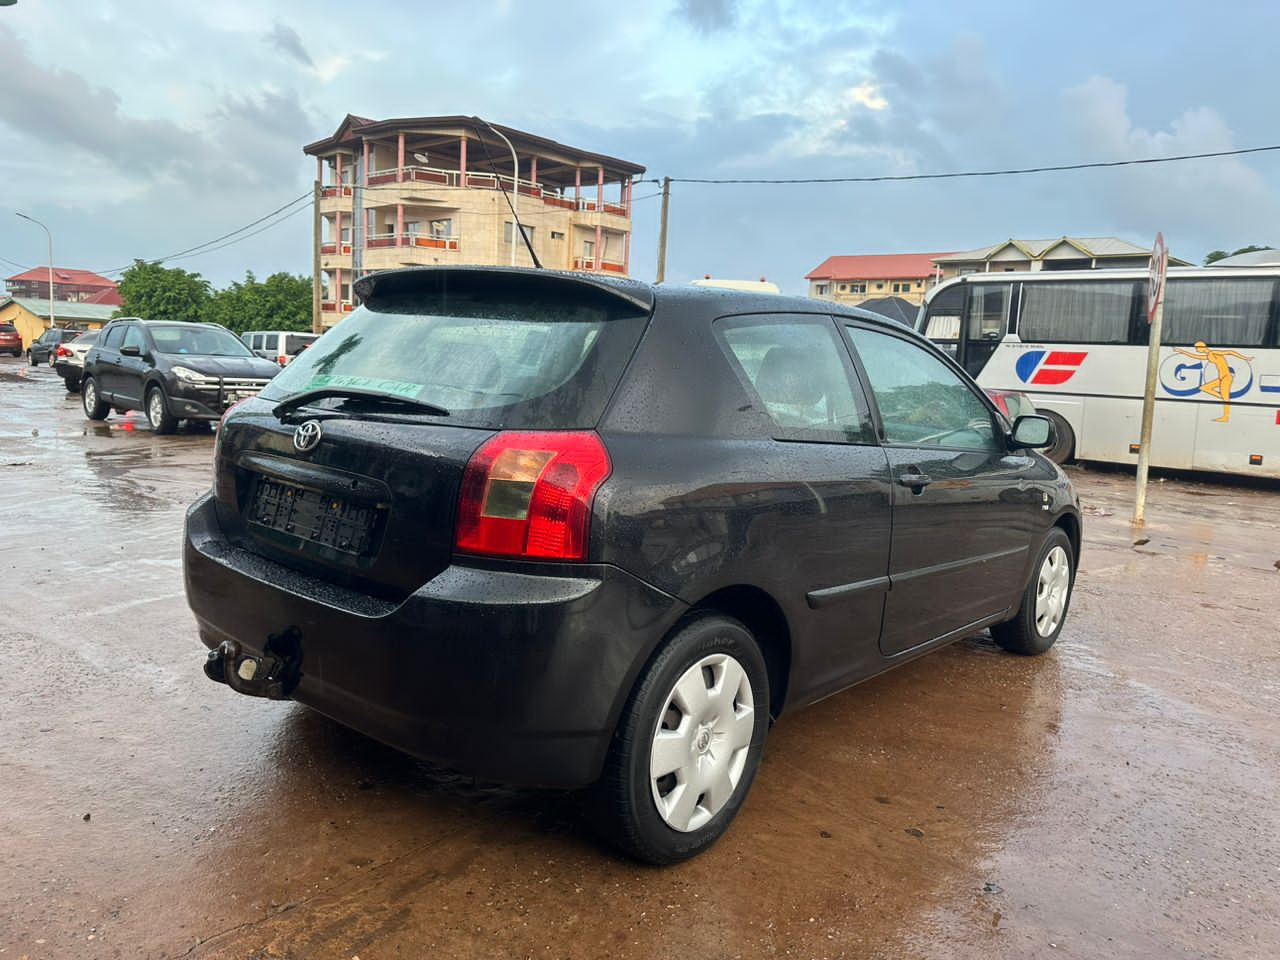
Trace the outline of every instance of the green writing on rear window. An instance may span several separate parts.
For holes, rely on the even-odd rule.
[[[314,375],[307,382],[300,393],[331,388],[351,388],[410,398],[416,398],[422,388],[421,384],[391,379],[374,378],[354,375]]]

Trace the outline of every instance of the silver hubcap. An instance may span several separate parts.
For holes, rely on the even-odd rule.
[[[1035,610],[1036,629],[1041,636],[1047,637],[1053,634],[1063,619],[1070,590],[1071,571],[1067,553],[1061,546],[1055,546],[1050,550],[1040,569],[1037,586]]]
[[[154,427],[158,427],[164,416],[164,402],[159,390],[154,390],[151,394],[148,403],[148,411],[150,423]]]
[[[96,388],[93,382],[91,381],[85,384],[83,397],[84,399],[84,405],[86,412],[91,412],[96,405]]]
[[[745,670],[731,655],[713,654],[699,661],[684,672],[668,695],[653,734],[650,752],[651,791],[657,810],[668,826],[680,832],[692,832],[706,825],[729,801],[742,777],[754,731],[755,719],[753,692]]]

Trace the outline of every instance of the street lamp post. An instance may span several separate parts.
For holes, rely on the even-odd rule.
[[[17,216],[23,219],[36,224],[46,231],[48,239],[48,287],[49,309],[49,325],[51,329],[55,327],[54,303],[53,256],[53,245],[51,232],[44,223],[20,212],[16,212]]]
[[[508,138],[488,122],[478,117],[472,118],[482,124],[504,141],[510,150],[513,162],[513,170],[514,188],[511,202],[514,222],[513,227],[511,258],[511,265],[516,266],[517,246],[516,240],[519,233],[520,242],[524,243],[524,236],[518,216],[519,176],[518,158],[514,146]]]

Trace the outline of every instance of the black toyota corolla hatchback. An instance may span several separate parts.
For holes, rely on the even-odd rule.
[[[475,268],[411,268],[372,275],[356,284],[363,305],[251,398],[228,412],[218,432],[214,486],[187,514],[184,581],[208,654],[206,673],[244,694],[294,699],[387,743],[492,781],[562,787],[593,786],[594,808],[611,840],[633,856],[663,864],[698,853],[723,833],[746,797],[774,718],[985,627],[1005,649],[1029,655],[1048,650],[1064,626],[1080,543],[1080,514],[1070,482],[1035,449],[1051,442],[1047,420],[1025,416],[1010,425],[959,367],[917,334],[874,315],[820,301],[692,287],[655,286],[557,272]]]

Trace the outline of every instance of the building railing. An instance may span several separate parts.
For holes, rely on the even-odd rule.
[[[437,236],[406,232],[398,234],[393,231],[390,232],[369,234],[367,246],[371,249],[408,246],[434,249],[455,250],[460,249],[460,237],[456,235],[444,236]]]
[[[323,187],[321,193],[323,198],[335,198],[340,195],[344,197],[351,197],[353,194],[353,189],[351,185],[334,185]]]
[[[592,257],[575,257],[573,261],[573,269],[578,270],[611,272],[618,273],[626,273],[626,267],[622,262],[605,259],[599,259]]]
[[[599,204],[592,198],[566,196],[560,189],[549,187],[541,183],[523,179],[517,181],[509,176],[487,172],[468,171],[464,177],[461,171],[417,165],[407,165],[403,167],[382,169],[371,171],[368,178],[368,186],[375,187],[397,184],[426,183],[439,186],[511,191],[518,190],[519,195],[541,200],[548,205],[581,212],[594,212],[598,209],[609,214],[625,217],[629,216],[629,210],[625,204],[605,202]],[[325,187],[324,196],[337,196],[336,187]],[[351,187],[345,186],[343,196],[351,196]]]
[[[340,312],[344,313],[351,312],[354,304],[350,301],[342,301],[341,303],[331,300],[322,300],[321,307],[322,312]]]

